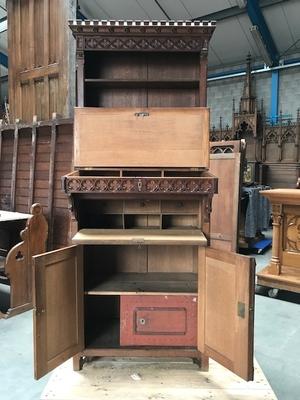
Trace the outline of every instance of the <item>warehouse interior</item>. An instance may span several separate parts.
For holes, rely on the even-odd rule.
[[[0,338],[2,382],[0,398],[6,400],[116,398],[124,383],[124,393],[133,399],[259,399],[298,400],[300,391],[300,51],[300,0],[0,0]],[[177,388],[175,379],[193,368],[210,383],[215,370],[212,359],[230,371],[230,389],[225,387],[225,377],[217,377],[209,390],[187,382]],[[174,393],[162,379],[161,388],[147,382],[144,361],[174,373]],[[91,391],[76,397],[72,382],[90,382]],[[102,361],[110,366],[106,382],[89,378],[90,368],[107,376]],[[117,375],[126,379],[112,389]],[[257,367],[265,377],[257,379]],[[194,363],[176,364],[181,359]]]

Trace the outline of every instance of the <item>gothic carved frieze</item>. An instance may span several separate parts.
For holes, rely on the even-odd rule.
[[[103,193],[131,193],[135,194],[142,193],[149,194],[153,193],[158,194],[167,193],[174,194],[212,194],[216,191],[217,185],[217,178],[203,178],[199,177],[187,178],[149,178],[143,177],[139,178],[117,177],[64,177],[64,189],[67,194],[76,193],[86,193],[90,192]]]
[[[117,50],[132,51],[136,50],[151,51],[196,51],[200,52],[208,46],[205,40],[196,38],[176,37],[172,38],[168,37],[164,38],[158,37],[134,37],[98,36],[86,36],[80,44],[83,50]]]

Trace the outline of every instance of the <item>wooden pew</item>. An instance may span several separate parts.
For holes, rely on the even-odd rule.
[[[46,243],[48,232],[48,225],[43,213],[42,206],[37,203],[32,206],[30,211],[32,215],[28,218],[25,229],[21,231],[20,236],[22,241],[10,249],[4,261],[4,270],[3,279],[7,278],[7,281],[10,285],[10,306],[6,313],[1,313],[0,318],[7,318],[25,311],[32,308],[32,288],[33,284],[32,263],[32,256],[46,252]]]

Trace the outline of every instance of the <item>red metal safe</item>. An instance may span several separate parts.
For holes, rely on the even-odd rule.
[[[120,329],[120,346],[141,346],[145,345],[158,346],[197,346],[197,296],[193,295],[144,295],[134,296],[127,295],[121,296],[120,307],[120,316],[121,320]]]

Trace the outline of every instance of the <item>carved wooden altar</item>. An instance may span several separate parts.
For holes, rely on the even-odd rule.
[[[259,192],[269,199],[272,204],[273,226],[273,238],[272,257],[269,265],[257,274],[258,279],[257,284],[264,286],[268,286],[274,288],[287,290],[300,293],[300,190],[296,189],[276,189]]]

